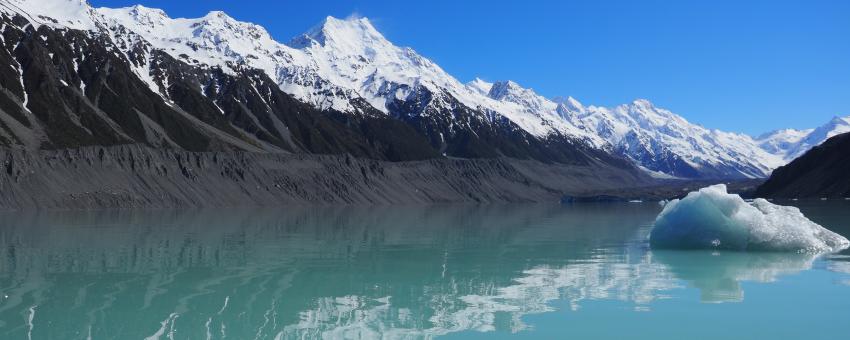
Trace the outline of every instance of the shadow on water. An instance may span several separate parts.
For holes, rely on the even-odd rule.
[[[645,239],[659,207],[654,204],[580,204],[571,206],[543,205],[395,207],[308,207],[279,210],[164,211],[128,211],[17,213],[0,215],[0,338],[144,338],[149,336],[202,338],[425,337],[469,330],[514,332],[529,328],[522,317],[553,310],[552,303],[562,299],[575,311],[587,300],[613,300],[643,311],[684,283],[700,289],[703,301],[740,301],[743,297],[740,281],[764,281],[810,268],[814,259],[776,254],[710,254],[649,251]]]

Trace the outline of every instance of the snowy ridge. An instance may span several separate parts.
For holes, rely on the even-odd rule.
[[[328,16],[323,23],[305,34],[292,40],[289,45],[308,55],[315,63],[313,67],[322,78],[348,89],[352,89],[377,109],[386,112],[392,100],[406,100],[414,94],[417,87],[423,87],[433,93],[450,95],[468,107],[506,117],[533,135],[543,137],[553,133],[559,133],[587,141],[593,141],[593,136],[560,119],[550,110],[539,110],[519,104],[502,101],[493,98],[482,91],[481,87],[493,86],[480,80],[479,88],[463,84],[427,58],[423,57],[410,48],[395,46],[376,30],[367,18],[338,19]]]
[[[534,136],[544,137],[555,132],[589,141],[595,138],[559,118],[551,112],[543,112],[492,99],[463,84],[429,60],[416,53],[413,49],[395,46],[376,30],[367,18],[340,19],[328,17],[319,25],[286,44],[277,41],[261,26],[236,20],[223,12],[214,11],[201,18],[170,18],[164,11],[138,5],[125,8],[92,8],[82,0],[15,0],[23,11],[53,18],[76,18],[66,27],[105,32],[117,41],[138,40],[126,37],[136,35],[153,47],[191,64],[222,68],[226,73],[242,67],[261,69],[277,81],[282,90],[323,109],[334,109],[346,112],[358,111],[350,102],[354,99],[363,99],[378,110],[389,113],[388,104],[394,100],[406,100],[421,86],[433,93],[449,95],[468,107],[479,110],[490,116],[504,116]]]
[[[776,154],[785,155],[790,149],[795,148],[797,144],[801,142],[807,135],[811,133],[814,129],[799,130],[793,129],[782,129],[766,133],[756,138],[761,148],[771,153]]]
[[[97,29],[96,21],[92,18],[96,15],[86,0],[4,0],[0,5],[0,12],[8,13],[12,14],[17,13],[22,15],[32,23],[37,24],[60,28],[67,28],[85,30],[92,30]]]
[[[610,109],[602,107],[591,106],[583,110],[568,110],[572,117],[610,142],[615,149],[649,169],[675,175],[680,175],[674,165],[669,164],[668,159],[673,156],[693,168],[698,170],[703,167],[715,167],[723,176],[739,174],[748,177],[759,177],[769,174],[772,169],[782,165],[782,159],[763,150],[747,135],[710,130],[690,122],[668,110],[657,108],[647,100],[637,100],[632,103]]]
[[[547,136],[559,122],[545,121],[539,117],[528,117],[521,107],[506,105],[476,94],[444,71],[437,65],[408,48],[397,47],[385,39],[366,18],[340,19],[329,17],[319,26],[285,44],[275,41],[264,28],[257,25],[237,21],[222,12],[212,12],[199,19],[170,19],[160,10],[136,6],[128,8],[114,9],[101,8],[97,9],[102,21],[121,25],[140,35],[154,46],[175,56],[185,55],[192,56],[190,62],[219,67],[226,71],[245,66],[261,69],[274,78],[284,91],[324,109],[334,109],[346,112],[355,112],[350,100],[361,98],[380,111],[388,113],[388,104],[394,100],[406,100],[421,86],[434,93],[444,93],[452,96],[469,107],[487,110],[501,114],[536,136]],[[571,126],[562,124],[555,127],[560,132],[570,135],[577,135]]]
[[[322,77],[310,65],[313,60],[274,40],[264,28],[254,24],[237,21],[223,12],[214,11],[201,18],[189,19],[180,18],[171,19],[163,11],[136,5],[132,7],[115,9],[103,8],[96,9],[101,21],[111,26],[111,32],[124,27],[140,36],[154,47],[188,63],[200,66],[220,68],[227,73],[233,74],[236,70],[246,67],[260,69],[278,82],[285,91],[294,95],[298,98],[322,108],[335,108],[346,111],[353,110],[346,98],[357,97],[352,92],[339,88]]]
[[[823,125],[814,129],[797,130],[793,129],[786,129],[769,132],[758,137],[757,140],[762,148],[768,151],[782,156],[786,163],[800,156],[813,147],[836,135],[850,132],[850,116],[845,117],[833,117],[830,121]]]
[[[612,108],[593,106],[585,106],[572,97],[549,100],[538,95],[532,90],[523,88],[511,81],[497,83],[488,87],[486,82],[477,80],[467,84],[471,88],[482,90],[489,88],[488,94],[491,98],[505,102],[517,104],[541,116],[552,114],[584,133],[594,137],[588,138],[595,146],[608,148],[629,158],[652,174],[658,172],[681,177],[694,177],[697,172],[710,170],[714,175],[720,177],[762,177],[767,175],[775,168],[784,164],[781,157],[763,150],[750,136],[708,129],[691,123],[670,111],[655,107],[651,102],[642,99]]]
[[[548,99],[512,81],[489,82],[479,79],[463,84],[433,62],[409,48],[396,46],[389,41],[365,18],[354,17],[343,19],[328,17],[320,24],[286,43],[279,42],[262,26],[237,20],[220,11],[213,11],[200,18],[171,18],[164,11],[138,5],[124,8],[92,8],[85,0],[5,0],[0,6],[0,12],[21,14],[35,24],[85,30],[108,35],[133,66],[136,74],[167,101],[168,74],[156,74],[151,68],[151,50],[160,50],[188,64],[206,68],[218,68],[231,75],[249,67],[263,71],[285,92],[320,109],[332,109],[356,115],[362,110],[356,103],[364,102],[387,115],[411,114],[407,112],[392,112],[399,102],[418,101],[423,88],[434,95],[425,105],[432,109],[417,114],[426,115],[430,112],[451,112],[454,105],[452,99],[475,111],[481,121],[509,120],[531,135],[543,139],[553,135],[565,136],[589,146],[623,155],[651,174],[684,177],[765,177],[773,170],[833,135],[850,131],[850,118],[836,118],[826,126],[811,130],[781,130],[755,139],[746,135],[706,129],[645,100],[639,100],[612,108],[584,105],[572,97]]]
[[[445,93],[454,97],[466,106],[505,116],[535,136],[543,137],[555,131],[571,136],[582,136],[584,140],[594,138],[548,112],[541,112],[514,104],[494,100],[464,85],[428,59],[417,54],[413,49],[397,47],[385,39],[366,18],[340,19],[329,17],[320,25],[287,44],[276,42],[262,26],[237,21],[224,13],[215,11],[197,19],[169,18],[162,10],[137,6],[116,9],[102,8],[87,11],[79,9],[72,11],[62,6],[48,6],[36,12],[49,16],[64,16],[72,12],[87,12],[90,16],[77,21],[86,23],[70,27],[80,29],[104,28],[111,32],[127,33],[120,26],[140,36],[154,47],[177,57],[183,55],[190,56],[189,62],[218,67],[226,71],[239,66],[247,66],[263,70],[277,81],[283,90],[324,109],[331,108],[343,111],[354,111],[350,99],[362,98],[379,110],[388,112],[387,104],[394,99],[404,100],[411,95],[416,87],[422,86],[434,93]],[[51,3],[85,4],[75,0],[47,0]],[[35,7],[35,0],[17,0]]]
[[[593,146],[601,148],[606,146],[606,142],[596,134],[574,123],[560,114],[558,104],[539,95],[531,89],[527,89],[512,81],[502,81],[491,83],[478,79],[466,84],[467,90],[475,93],[484,94],[485,89],[487,100],[478,107],[484,107],[497,112],[513,112],[511,116],[520,119],[538,120],[542,125],[541,130],[548,126],[556,130],[584,141]],[[528,126],[533,122],[527,122]],[[495,104],[489,101],[496,101]]]

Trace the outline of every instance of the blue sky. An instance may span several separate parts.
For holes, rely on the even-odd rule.
[[[353,14],[368,17],[388,39],[399,45],[412,47],[463,81],[479,76],[489,81],[511,79],[548,97],[570,95],[587,104],[612,106],[643,97],[707,127],[754,134],[785,127],[801,128],[818,126],[836,115],[850,115],[850,1],[471,1],[423,1],[217,0],[195,1],[156,0],[89,0],[94,6],[121,7],[138,3],[165,10],[173,17],[199,17],[211,10],[224,10],[235,18],[263,25],[282,42],[309,29],[327,16],[346,17]]]

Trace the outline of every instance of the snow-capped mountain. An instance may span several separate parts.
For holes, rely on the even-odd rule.
[[[632,103],[610,108],[594,106],[585,106],[572,97],[549,100],[510,81],[491,84],[479,79],[468,84],[469,87],[477,89],[494,99],[518,104],[533,112],[552,112],[582,131],[596,137],[589,140],[599,147],[605,147],[630,159],[653,174],[688,178],[709,176],[716,177],[761,177],[769,173],[774,168],[783,164],[781,158],[760,148],[754,140],[746,135],[707,129],[692,123],[669,111],[656,107],[647,100],[637,100]]]
[[[434,63],[409,48],[395,46],[376,30],[367,18],[340,19],[328,17],[319,25],[286,44],[276,42],[261,26],[237,21],[222,12],[212,12],[204,17],[196,19],[171,19],[160,10],[136,6],[130,8],[112,9],[96,8],[102,22],[121,25],[139,34],[155,47],[176,55],[186,55],[202,64],[218,66],[226,70],[243,65],[263,70],[279,83],[284,91],[324,109],[330,108],[347,112],[356,111],[350,100],[361,98],[380,111],[391,114],[396,101],[410,101],[418,94],[417,89],[423,89],[434,94],[450,96],[464,106],[504,116],[535,136],[544,137],[554,131],[584,138],[594,138],[555,117],[539,112],[540,116],[529,115],[525,107],[503,103],[481,95],[465,86]],[[435,101],[431,104],[443,110],[448,104]]]
[[[756,191],[757,197],[791,198],[835,198],[839,199],[850,197],[850,151],[850,133],[844,133],[835,135],[804,153],[789,163],[775,170],[771,175]]]
[[[785,129],[773,131],[762,135],[756,138],[760,146],[767,151],[781,156],[786,163],[791,161],[800,156],[813,147],[819,145],[828,139],[834,136],[845,133],[850,132],[850,116],[845,117],[834,117],[827,123],[819,127],[812,129],[797,130],[793,129]]]
[[[548,111],[539,116],[520,105],[495,100],[474,91],[413,50],[392,45],[365,18],[329,19],[286,44],[275,41],[263,27],[238,21],[221,12],[212,12],[200,19],[169,18],[163,11],[139,6],[115,9],[93,8],[81,0],[10,0],[2,5],[6,47],[3,61],[19,67],[4,77],[11,86],[9,101],[25,112],[33,108],[34,118],[21,114],[2,118],[4,124],[21,126],[0,131],[1,143],[33,148],[140,143],[197,150],[239,149],[251,151],[341,153],[395,160],[441,157],[488,158],[503,156],[569,164],[595,164],[634,169],[628,162],[586,142],[590,137]],[[90,117],[78,117],[81,104]]]
[[[760,147],[770,153],[784,156],[788,151],[798,145],[800,141],[813,131],[814,129],[797,130],[795,129],[781,129],[766,133],[756,137],[756,141],[758,142]]]
[[[392,160],[433,158],[439,155],[422,135],[406,123],[373,113],[374,109],[363,105],[359,115],[342,115],[338,112],[319,110],[287,93],[263,70],[248,66],[224,44],[220,50],[197,47],[195,57],[156,47],[141,35],[119,23],[120,17],[106,15],[79,0],[15,0],[0,2],[0,62],[12,67],[0,69],[0,82],[5,91],[0,91],[0,145],[32,149],[139,143],[158,148],[196,151],[239,150],[262,152],[348,153],[358,156]],[[257,33],[260,29],[247,24],[237,29],[223,16],[214,13],[207,18],[193,22],[197,35],[207,40],[236,39],[239,34]],[[125,10],[143,22],[155,22],[166,15],[160,11],[137,7]],[[202,64],[198,59],[204,53],[231,59],[219,65]],[[233,36],[217,35],[204,28],[206,24],[220,28]]]
[[[480,79],[464,84],[413,49],[393,45],[365,18],[327,18],[317,26],[283,44],[261,26],[236,20],[218,10],[199,18],[170,18],[164,11],[140,6],[121,8],[92,8],[85,0],[4,0],[0,5],[0,13],[5,13],[4,40],[8,61],[16,73],[7,75],[10,92],[24,111],[36,108],[36,119],[0,116],[0,123],[11,126],[5,136],[0,128],[0,139],[35,147],[65,147],[103,143],[136,142],[194,149],[227,148],[274,151],[345,152],[376,158],[403,159],[436,157],[513,157],[581,164],[597,161],[617,165],[622,156],[650,173],[664,177],[762,177],[830,133],[788,131],[755,140],[749,136],[706,129],[643,100],[611,108],[584,105],[572,98],[550,100],[511,81],[489,82]],[[140,96],[137,103],[104,104],[102,97],[119,85],[103,86],[98,84],[118,81],[108,73],[118,64],[128,65],[121,83],[138,83],[163,101],[164,108],[149,108],[150,97],[134,89],[127,93]],[[26,65],[39,58],[53,59],[55,70],[34,70]],[[95,118],[81,119],[72,107],[79,102],[80,95]],[[33,93],[45,77],[57,79],[51,93]],[[70,118],[61,124],[47,118],[59,108]],[[62,101],[40,108],[28,104],[30,100],[49,101],[62,97]],[[129,124],[119,111],[140,112]],[[185,130],[197,131],[205,142],[196,144],[198,137],[186,136]],[[90,45],[105,47],[98,55],[86,52]],[[111,130],[109,139],[95,133],[101,129]],[[75,95],[62,90],[63,86],[77,88]],[[85,32],[72,40],[68,32]]]
[[[328,17],[319,25],[286,44],[275,41],[264,28],[254,24],[237,21],[223,12],[215,11],[197,19],[169,18],[163,10],[147,8],[139,5],[126,8],[91,8],[82,0],[11,0],[32,13],[47,17],[69,17],[74,19],[43,23],[55,26],[89,30],[106,29],[116,40],[133,41],[137,35],[156,48],[190,63],[220,67],[227,72],[246,66],[263,70],[279,84],[284,91],[324,109],[331,108],[343,111],[355,111],[350,99],[362,98],[378,110],[389,113],[393,100],[407,100],[416,93],[415,89],[421,87],[431,92],[450,95],[469,108],[478,109],[504,116],[536,136],[544,136],[555,131],[587,138],[592,138],[547,112],[538,112],[542,117],[529,116],[527,108],[490,99],[469,88],[447,73],[434,63],[409,48],[395,46],[381,35],[367,18],[340,19]]]
[[[616,151],[621,153],[647,169],[679,177],[699,177],[703,176],[734,177],[741,175],[748,177],[760,177],[769,173],[774,168],[782,164],[780,159],[758,147],[749,136],[709,129],[689,122],[682,117],[664,109],[658,108],[647,100],[637,100],[632,103],[610,108],[591,106],[583,110],[571,110],[572,117],[610,142]]]
[[[655,106],[647,100],[641,99],[611,108],[584,105],[572,97],[560,97],[549,100],[511,81],[489,83],[479,78],[466,85],[494,99],[518,104],[531,111],[554,112],[573,126],[597,138],[586,138],[597,147],[607,148],[628,158],[652,174],[661,177],[763,177],[770,174],[772,170],[789,162],[833,136],[850,131],[850,117],[835,117],[826,124],[817,128],[804,130],[786,129],[774,131],[755,138],[745,134],[733,133],[703,127],[689,122],[684,118],[670,111]]]

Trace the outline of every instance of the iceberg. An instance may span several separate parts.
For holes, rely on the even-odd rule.
[[[680,200],[673,200],[666,204],[656,219],[650,235],[650,245],[654,248],[681,249],[724,249],[740,251],[775,251],[809,253],[837,252],[850,246],[850,242],[842,236],[824,228],[805,217],[797,208],[772,204],[764,199],[756,199],[749,203],[745,201],[738,195],[727,193],[726,185],[718,184],[692,192]]]

